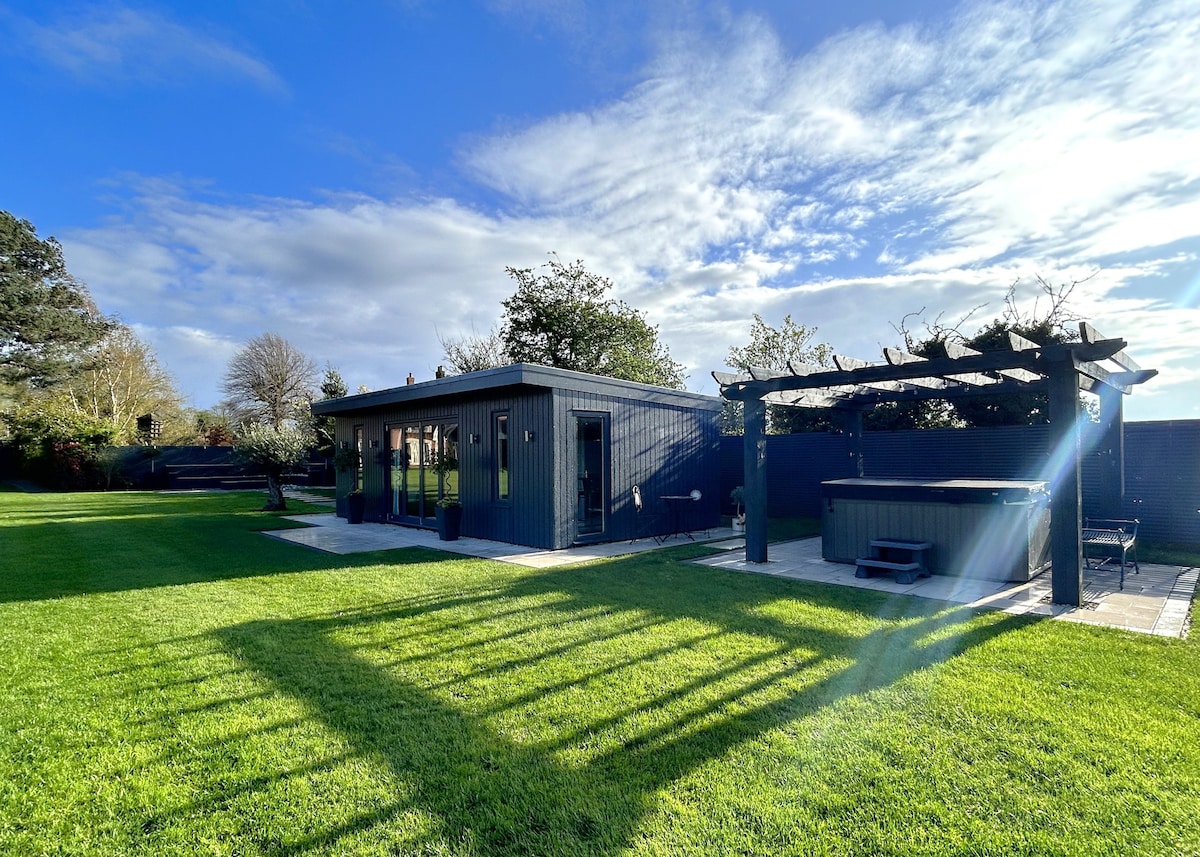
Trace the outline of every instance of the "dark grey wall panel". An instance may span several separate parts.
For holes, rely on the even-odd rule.
[[[560,502],[555,514],[557,546],[566,546],[574,540],[575,499],[577,495],[575,448],[575,417],[584,414],[605,414],[609,422],[610,446],[608,540],[630,539],[637,535],[637,523],[631,487],[640,485],[648,513],[657,514],[664,529],[668,528],[664,495],[681,495],[697,488],[703,496],[698,503],[683,508],[680,522],[693,528],[715,526],[719,519],[719,436],[717,412],[614,397],[566,391],[556,391],[555,421],[559,425],[555,477]]]
[[[1127,423],[1125,432],[1126,488],[1122,514],[1142,519],[1140,532],[1152,538],[1175,542],[1200,544],[1200,464],[1200,420]]]
[[[1052,479],[1053,459],[1047,447],[1048,431],[1045,426],[1021,426],[980,429],[954,429],[893,432],[867,432],[864,436],[864,474],[869,477],[929,479],[946,478]],[[1129,423],[1125,425],[1125,490],[1123,515],[1142,519],[1140,532],[1149,539],[1200,544],[1200,420]],[[772,436],[767,438],[768,508],[771,516],[819,517],[821,510],[819,485],[822,481],[851,475],[846,471],[847,451],[843,436],[823,432]],[[1081,440],[1083,507],[1085,517],[1101,507],[1102,473],[1100,454],[1092,448],[1091,426],[1086,427]],[[720,456],[722,509],[729,513],[728,492],[742,481],[742,437],[722,437]]]

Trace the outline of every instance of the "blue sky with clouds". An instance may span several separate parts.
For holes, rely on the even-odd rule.
[[[1138,361],[1162,373],[1125,403],[1129,419],[1200,418],[1200,27],[1200,0],[1081,2],[757,2],[481,0],[477,2],[30,3],[0,1],[0,78],[6,83],[0,205],[62,241],[69,265],[107,312],[116,313],[152,345],[197,407],[215,404],[226,362],[252,335],[276,331],[357,385],[377,389],[431,376],[442,355],[437,337],[490,330],[513,287],[503,268],[537,266],[551,249],[615,280],[618,296],[646,312],[698,391],[711,392],[729,346],[745,344],[753,312],[776,324],[789,313],[841,353],[876,361],[907,313],[954,321],[980,305],[979,322],[1000,314],[1010,285],[1027,308],[1039,297],[1036,281],[1078,282],[1071,307],[1105,334],[1125,338]]]

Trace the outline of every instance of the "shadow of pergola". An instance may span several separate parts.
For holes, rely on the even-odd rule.
[[[803,591],[807,604],[835,609],[839,628],[795,602],[796,587],[665,563],[645,574],[635,559],[525,576],[499,589],[381,605],[351,613],[298,619],[261,619],[222,629],[214,635],[240,662],[301,704],[356,751],[382,760],[408,788],[396,800],[290,843],[291,851],[317,849],[416,809],[438,820],[437,838],[492,854],[618,853],[635,841],[644,818],[655,810],[661,790],[746,741],[821,712],[842,700],[886,688],[1030,620],[863,592],[848,598],[818,586]]]

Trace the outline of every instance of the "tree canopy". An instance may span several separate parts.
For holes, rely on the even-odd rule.
[[[790,365],[808,364],[825,367],[831,367],[832,349],[828,344],[812,342],[818,329],[796,323],[789,313],[777,329],[765,322],[761,315],[755,313],[751,324],[749,344],[741,347],[730,347],[726,359],[727,365],[741,372],[749,372],[752,367],[788,372]],[[830,415],[824,411],[776,405],[767,408],[768,432],[778,434],[825,430],[831,427]],[[722,422],[725,433],[741,433],[741,403],[727,403]]]
[[[164,425],[166,438],[181,438],[190,432],[183,412],[183,401],[170,374],[162,367],[152,349],[126,325],[116,324],[99,344],[91,349],[87,368],[63,386],[62,390],[77,410],[94,418],[112,422],[117,443],[134,443],[137,439],[137,417],[152,412]]]
[[[474,334],[457,337],[439,337],[445,360],[445,364],[452,374],[461,374],[499,367],[514,362],[507,358],[504,344],[497,332],[493,330],[484,336]]]
[[[275,426],[267,423],[251,424],[242,426],[234,443],[234,452],[237,457],[262,469],[267,477],[268,502],[264,507],[265,511],[286,511],[286,500],[283,493],[283,479],[288,472],[305,461],[311,446],[312,438],[310,433],[290,425]]]
[[[316,446],[321,455],[327,458],[333,458],[335,451],[335,440],[336,418],[330,415],[312,417],[312,421]],[[328,400],[345,397],[348,393],[348,388],[339,371],[331,365],[327,364],[322,382],[320,386],[321,400]]]
[[[79,371],[88,348],[99,342],[110,329],[112,323],[100,313],[85,287],[67,271],[60,246],[54,238],[40,239],[33,224],[0,210],[0,381],[10,384],[25,384],[35,387],[48,387]]]
[[[648,324],[642,312],[606,295],[613,286],[609,279],[587,271],[581,259],[568,265],[553,257],[537,269],[508,267],[506,271],[517,283],[517,292],[502,303],[504,315],[499,335],[507,361],[533,363],[679,389],[684,385],[683,366],[672,359],[667,348],[659,342],[657,327]]]
[[[1001,314],[972,333],[964,333],[963,329],[978,309],[968,313],[954,324],[943,324],[939,318],[926,326],[927,337],[916,341],[903,322],[897,328],[904,338],[906,350],[916,355],[933,358],[945,356],[945,342],[954,342],[981,352],[1010,349],[1009,334],[1014,333],[1039,345],[1071,342],[1078,340],[1078,333],[1068,325],[1079,319],[1069,308],[1070,297],[1079,282],[1075,281],[1055,286],[1039,276],[1037,280],[1041,295],[1029,310],[1022,310],[1017,302],[1016,281],[1009,288]],[[996,396],[982,395],[942,402],[924,402],[892,408],[898,414],[908,414],[901,425],[880,427],[899,428],[945,425],[977,427],[1046,424],[1049,420],[1047,393],[1010,393]],[[913,419],[919,420],[916,425],[907,425]]]
[[[232,358],[225,374],[223,388],[226,398],[225,405],[235,424],[265,424],[278,428],[288,423],[308,423],[310,416],[309,406],[314,396],[317,374],[316,364],[283,337],[273,333],[265,333],[252,339]]]

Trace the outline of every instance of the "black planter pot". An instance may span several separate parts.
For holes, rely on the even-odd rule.
[[[347,495],[347,518],[349,524],[359,524],[363,523],[365,510],[365,495],[358,493]]]
[[[462,514],[463,510],[461,506],[444,507],[438,506],[435,515],[440,540],[449,541],[457,540],[460,534]]]

